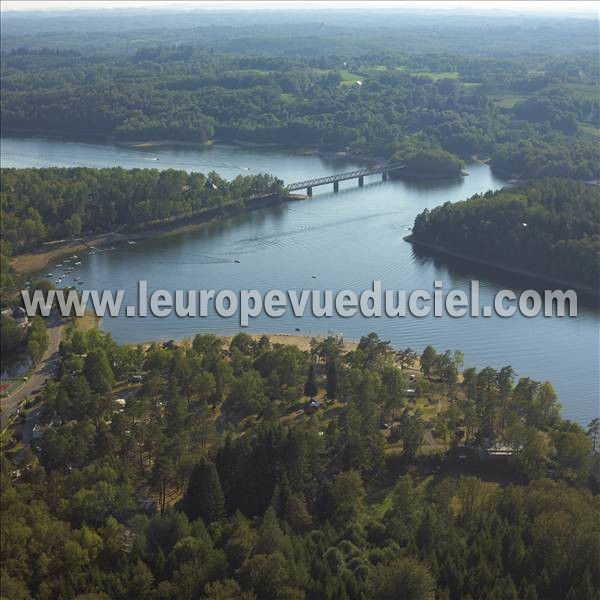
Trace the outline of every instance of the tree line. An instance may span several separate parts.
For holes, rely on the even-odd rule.
[[[431,211],[427,209],[416,217],[412,234],[414,239],[462,253],[476,259],[486,259],[520,269],[526,269],[543,277],[582,284],[596,290],[599,284],[598,266],[600,262],[600,192],[597,186],[561,179],[546,179],[476,195],[465,201],[454,203],[447,202]]]
[[[189,173],[177,170],[136,169],[128,170],[119,167],[99,169],[74,167],[70,168],[19,169],[3,169],[0,186],[1,230],[4,251],[22,252],[33,248],[46,241],[66,239],[79,236],[131,229],[146,224],[190,216],[209,210],[217,210],[232,204],[244,205],[244,200],[258,195],[283,193],[283,182],[269,175],[239,176],[229,181],[225,180],[216,173]]]
[[[455,175],[461,172],[458,160],[476,154],[489,157],[499,170],[523,177],[561,175],[581,179],[599,178],[596,142],[581,126],[596,126],[600,112],[597,95],[588,91],[599,84],[591,59],[585,53],[569,60],[520,58],[511,60],[442,55],[409,55],[387,52],[313,58],[222,54],[191,46],[159,46],[140,48],[134,53],[115,56],[108,47],[104,52],[67,54],[15,51],[2,54],[2,116],[4,128],[103,136],[121,140],[146,140],[165,139],[198,142],[214,139],[311,147],[387,158],[416,145],[415,153],[401,155],[418,175]],[[514,106],[506,107],[496,101],[504,96],[519,98]]]
[[[600,427],[592,422],[589,431],[561,418],[552,385],[515,377],[512,368],[462,369],[460,352],[394,350],[375,334],[365,335],[351,352],[340,338],[313,340],[308,351],[240,334],[227,342],[213,335],[199,335],[181,344],[116,345],[107,334],[70,327],[62,346],[58,378],[46,385],[39,400],[42,437],[20,451],[18,437],[2,451],[2,595],[12,599],[39,598],[258,599],[447,599],[504,598],[592,600],[599,596],[598,498],[591,491]],[[451,453],[462,448],[485,449],[489,439],[513,447],[508,473],[484,482],[477,474],[457,471]],[[315,414],[307,410],[309,398],[317,398],[322,406]],[[431,435],[437,443],[434,457],[424,450]]]

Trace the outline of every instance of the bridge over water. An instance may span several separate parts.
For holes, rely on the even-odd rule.
[[[306,189],[308,197],[312,195],[312,188],[315,187],[332,183],[334,192],[339,191],[339,182],[354,179],[358,179],[358,185],[363,187],[364,181],[364,177],[381,173],[384,181],[388,179],[388,174],[392,171],[399,170],[405,167],[403,164],[395,163],[380,165],[371,168],[361,169],[343,173],[335,174],[313,179],[306,180],[290,184],[285,187],[288,192]]]

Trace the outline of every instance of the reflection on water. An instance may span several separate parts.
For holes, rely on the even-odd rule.
[[[403,241],[417,213],[447,201],[455,201],[504,185],[485,165],[470,165],[468,177],[453,181],[390,181],[383,184],[377,176],[366,178],[362,189],[354,181],[342,182],[337,195],[328,187],[316,188],[314,199],[268,208],[202,226],[194,231],[121,246],[111,252],[85,257],[78,273],[89,289],[125,289],[125,303],[136,303],[137,281],[146,278],[150,292],[156,289],[257,289],[263,292],[273,289],[353,289],[358,292],[370,287],[374,279],[381,279],[384,289],[432,289],[434,279],[443,280],[444,290],[457,289],[468,290],[472,278],[481,279],[481,304],[490,303],[499,289],[539,287],[539,283],[486,269],[484,278],[481,267],[454,259],[439,259]],[[293,333],[297,327],[305,334],[337,332],[352,340],[373,330],[396,346],[421,349],[430,342],[439,349],[463,349],[466,365],[501,367],[510,364],[518,374],[554,382],[566,416],[584,423],[598,413],[599,316],[597,305],[581,306],[578,318],[455,318],[317,318],[307,315],[301,320],[288,315],[277,319],[262,316],[251,321],[249,331]],[[161,159],[148,164],[149,151],[41,140],[6,140],[2,140],[3,166],[44,166],[49,164],[102,166],[213,169],[226,177],[255,172],[270,172],[290,182],[362,166],[343,160],[326,161],[316,156],[218,146],[197,151],[189,149],[153,149],[150,155]],[[206,318],[128,318],[104,318],[101,326],[120,342],[180,338],[202,331],[229,333],[239,330],[239,321],[212,315]]]

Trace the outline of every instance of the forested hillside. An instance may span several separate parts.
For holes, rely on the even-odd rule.
[[[538,275],[568,282],[580,283],[595,290],[600,284],[600,188],[566,180],[550,179],[532,182],[498,191],[475,196],[463,202],[449,203],[423,212],[416,217],[412,235],[415,241],[431,244],[472,257],[476,260],[485,259],[511,267],[529,270]]]
[[[103,169],[81,168],[48,168],[44,169],[3,169],[0,185],[1,219],[1,232],[5,252],[8,245],[15,253],[33,248],[45,241],[67,239],[84,234],[95,234],[128,229],[152,222],[194,215],[209,209],[217,209],[232,203],[243,205],[244,200],[263,194],[279,194],[283,192],[282,182],[269,175],[240,176],[228,182],[212,171],[209,175],[173,170],[107,168]]]
[[[456,176],[461,170],[460,159],[476,154],[492,158],[492,165],[514,176],[565,176],[589,180],[600,176],[597,148],[599,114],[597,55],[584,53],[566,58],[552,55],[506,59],[443,54],[403,54],[380,51],[328,56],[316,47],[316,57],[242,54],[220,54],[197,45],[141,47],[123,54],[111,48],[90,53],[73,49],[29,48],[30,39],[23,39],[25,46],[2,52],[2,119],[5,130],[74,135],[93,135],[122,141],[175,140],[198,143],[211,139],[298,146],[406,161],[414,174]]]
[[[465,369],[460,378],[461,353],[439,353],[427,346],[416,370],[416,354],[409,349],[397,352],[372,333],[349,353],[335,337],[311,342],[311,353],[238,334],[228,343],[209,334],[180,345],[118,346],[100,332],[71,330],[61,348],[60,377],[41,392],[38,431],[33,448],[22,449],[16,437],[2,457],[2,591],[10,600],[68,598],[128,599],[363,600],[503,599],[594,600],[598,598],[599,506],[589,487],[600,436],[599,423],[592,424],[589,435],[578,425],[560,420],[553,386],[523,377],[515,381],[513,369]],[[463,477],[456,474],[459,453],[484,454],[492,441],[512,449],[508,462],[459,462]],[[308,397],[318,397],[322,407],[308,411]],[[418,397],[406,398],[409,376]]]

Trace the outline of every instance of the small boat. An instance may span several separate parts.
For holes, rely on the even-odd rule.
[[[131,240],[127,242],[129,246],[130,245],[135,245],[136,243],[135,241]]]
[[[77,259],[78,257],[78,255],[73,255],[72,254],[71,259]]]
[[[53,273],[51,272],[50,272],[45,276],[49,277],[53,277]]]
[[[55,265],[55,268],[59,268],[63,266],[62,263],[59,263]]]
[[[315,279],[318,277],[316,275],[312,275],[312,278]]]
[[[83,281],[79,281],[78,284],[78,285],[82,285],[85,283]]]
[[[301,331],[300,328],[295,328],[296,333],[297,332],[300,332]]]
[[[241,261],[238,259],[234,259],[235,260],[232,262],[237,263],[239,264]]]
[[[81,278],[78,276],[77,275],[74,279],[75,281],[79,281]]]
[[[78,266],[82,264],[82,263],[83,262],[79,261],[74,263],[76,267],[77,266]]]

